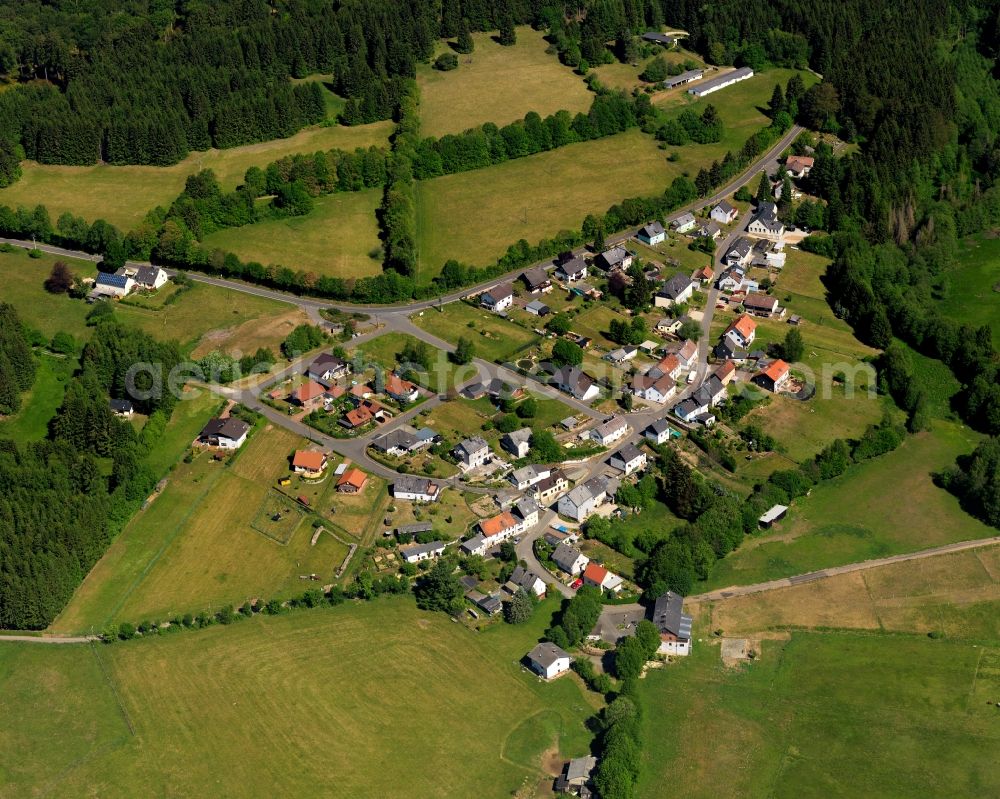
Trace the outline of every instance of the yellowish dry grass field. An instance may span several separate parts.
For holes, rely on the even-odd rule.
[[[494,34],[474,33],[475,49],[471,55],[459,55],[459,68],[443,73],[428,66],[418,67],[418,82],[421,93],[421,133],[426,136],[440,136],[465,130],[489,122],[502,126],[534,110],[543,117],[560,109],[574,113],[589,109],[593,97],[580,77],[561,64],[555,54],[545,53],[548,46],[542,32],[519,26],[516,46],[504,47],[492,40]],[[446,43],[439,43],[436,54],[453,51]]]
[[[53,220],[66,211],[82,216],[89,221],[102,218],[125,231],[131,229],[156,205],[168,205],[182,191],[186,177],[202,169],[214,169],[224,189],[232,189],[242,182],[243,176],[249,166],[264,166],[278,158],[297,153],[309,153],[336,148],[348,150],[387,143],[393,123],[386,121],[355,127],[332,126],[307,128],[288,138],[228,149],[193,153],[176,165],[168,167],[95,165],[86,167],[42,165],[30,161],[23,164],[23,176],[17,183],[0,190],[0,204],[33,206],[40,203],[46,205]]]

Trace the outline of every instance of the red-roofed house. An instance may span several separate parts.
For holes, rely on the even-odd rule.
[[[785,361],[778,359],[773,362],[765,369],[753,377],[753,382],[762,387],[775,393],[780,391],[790,377],[790,371],[789,366]]]
[[[303,383],[294,390],[289,398],[289,402],[307,409],[313,409],[322,403],[327,390],[320,384],[311,380]]]
[[[358,407],[347,412],[341,420],[341,424],[352,429],[356,429],[365,425],[372,421],[374,417],[365,407]]]
[[[479,526],[487,547],[489,547],[508,539],[517,534],[519,527],[519,523],[512,513],[506,511],[488,519],[480,520]]]
[[[755,333],[757,325],[756,321],[748,315],[744,314],[735,320],[725,331],[724,338],[728,339],[735,349],[748,349],[755,339]]]
[[[407,403],[416,401],[419,397],[419,393],[416,386],[411,382],[403,379],[394,373],[392,373],[385,380],[384,392],[389,396],[398,402]]]
[[[736,379],[736,371],[737,371],[735,362],[731,360],[725,360],[716,370],[715,375],[723,385],[728,385],[732,380]]]
[[[582,575],[584,584],[599,588],[603,591],[611,593],[617,592],[621,587],[623,583],[622,578],[609,571],[603,566],[591,560],[587,565]]]
[[[337,491],[343,493],[358,493],[362,491],[367,481],[367,475],[359,469],[355,468],[351,468],[344,472],[338,481],[337,486]]]
[[[704,285],[710,285],[714,278],[714,270],[709,266],[705,266],[694,272],[691,279]]]
[[[814,158],[807,156],[798,156],[794,155],[788,157],[785,164],[786,169],[792,177],[797,179],[806,176],[814,165]]]
[[[321,476],[327,465],[327,457],[325,453],[314,450],[296,450],[293,456],[292,464],[293,471],[308,478],[317,478]]]

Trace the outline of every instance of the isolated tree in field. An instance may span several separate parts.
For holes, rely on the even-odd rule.
[[[468,364],[473,360],[475,353],[475,347],[473,341],[466,337],[459,337],[455,351],[450,355],[453,362],[460,365]]]
[[[800,361],[804,354],[804,342],[801,334],[797,328],[790,328],[786,335],[782,347],[782,355],[784,359],[789,362]]]
[[[468,20],[463,18],[459,30],[455,48],[458,53],[463,54],[469,54],[473,52],[475,44],[470,32],[470,28]]]
[[[571,365],[578,365],[582,363],[583,359],[583,349],[576,343],[563,339],[556,342],[552,351],[552,361],[556,366]]]
[[[56,261],[53,266],[49,276],[44,283],[45,289],[51,293],[58,294],[68,292],[73,284],[73,276],[68,267],[63,261]]]
[[[508,11],[500,21],[498,43],[504,46],[512,46],[516,44],[517,38],[512,15]]]
[[[659,56],[649,62],[639,77],[643,81],[651,83],[656,83],[665,80],[668,75],[668,67],[667,63],[663,57]]]
[[[633,408],[634,404],[634,394],[630,391],[623,391],[621,398],[621,406],[626,412],[630,412]],[[626,483],[622,485],[632,485],[627,483]]]
[[[504,617],[507,622],[513,624],[520,624],[528,621],[532,616],[534,609],[534,604],[530,596],[525,592],[523,588],[519,588],[513,596],[504,606]]]
[[[762,172],[758,184],[755,196],[755,201],[758,203],[769,201],[774,201],[769,178],[766,172]]]
[[[456,54],[448,52],[440,55],[434,62],[434,68],[440,71],[450,71],[456,69],[458,66],[458,59]]]

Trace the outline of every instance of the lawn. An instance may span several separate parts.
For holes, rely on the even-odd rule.
[[[387,121],[357,127],[321,126],[308,128],[288,138],[228,149],[192,153],[180,163],[170,167],[97,165],[93,166],[64,166],[42,165],[29,161],[22,163],[23,175],[19,181],[0,191],[0,204],[33,206],[40,203],[46,206],[53,221],[67,210],[92,222],[101,217],[124,231],[131,230],[155,205],[167,206],[182,192],[186,177],[202,169],[213,168],[225,190],[231,190],[241,183],[246,170],[251,166],[266,167],[270,162],[295,153],[310,153],[335,148],[351,150],[357,147],[380,146],[387,144],[393,123]]]
[[[139,621],[147,617],[167,619],[177,614],[241,603],[251,597],[289,596],[304,590],[299,575],[316,573],[329,583],[348,548],[331,536],[321,536],[314,547],[310,542],[312,531],[307,518],[293,530],[288,546],[282,546],[252,526],[279,479],[289,473],[287,457],[294,448],[305,448],[305,441],[278,428],[264,428],[253,434],[230,467],[210,460],[207,454],[200,455],[190,464],[180,463],[171,473],[167,487],[146,509],[137,514],[88,576],[52,628],[61,631],[99,630],[111,620]],[[372,477],[360,496],[343,498],[329,493],[332,480],[328,478],[327,495],[336,507],[336,525],[356,536],[373,521],[375,503],[385,495],[384,482]]]
[[[357,348],[357,352],[363,354],[365,363],[378,363],[387,371],[394,371],[399,363],[398,356],[407,346],[419,344],[420,340],[408,333],[386,332],[364,343]],[[443,393],[453,386],[456,379],[460,381],[470,379],[475,376],[475,366],[458,367],[449,361],[446,352],[430,347],[432,358],[431,368],[426,371],[421,370],[416,373],[417,382],[435,393]]]
[[[723,629],[727,635],[749,635],[773,629],[830,627],[917,633],[941,632],[949,639],[1000,640],[1000,547],[995,546],[917,560],[831,577],[821,581],[706,604],[701,615],[707,629]]]
[[[493,362],[506,362],[516,359],[519,353],[529,348],[540,340],[536,334],[489,311],[459,301],[443,306],[440,312],[432,308],[410,318],[419,327],[453,344],[461,337],[470,338],[474,344],[476,356]]]
[[[502,625],[476,635],[442,615],[419,612],[409,596],[290,614],[104,648],[4,646],[0,654],[0,739],[19,758],[5,761],[0,790],[23,796],[44,791],[65,795],[135,796],[140,795],[298,796],[316,792],[316,785],[336,785],[337,796],[509,796],[522,787],[552,783],[541,769],[543,754],[551,749],[556,759],[587,754],[592,734],[583,723],[594,711],[594,695],[584,692],[572,676],[546,685],[525,673],[518,662],[548,623],[556,603],[547,601],[525,626]],[[97,652],[112,682],[106,683],[94,659]],[[267,757],[249,756],[265,743]],[[130,736],[122,714],[136,731]]]
[[[544,117],[559,110],[586,112],[594,99],[582,79],[560,63],[556,55],[546,52],[548,45],[542,32],[519,26],[516,45],[508,48],[497,44],[489,33],[473,33],[475,48],[471,55],[459,55],[459,66],[455,71],[441,72],[429,66],[418,66],[417,77],[421,95],[420,112],[422,135],[439,137],[449,133],[456,133],[489,122],[502,126],[534,111]],[[436,55],[454,50],[445,43],[438,43]]]
[[[475,495],[465,495],[448,486],[441,489],[441,496],[436,502],[425,504],[406,501],[393,502],[396,512],[390,514],[392,527],[398,527],[419,522],[429,522],[433,524],[435,532],[441,534],[444,539],[456,539],[463,536],[479,517],[470,509],[468,502],[477,499]]]
[[[204,244],[237,254],[244,260],[257,261],[264,264],[280,264],[295,270],[302,270],[321,276],[331,276],[349,279],[381,273],[380,250],[376,212],[383,196],[380,189],[366,191],[338,193],[317,198],[312,212],[304,216],[268,220],[252,225],[218,231],[206,237]],[[368,253],[379,252],[374,259]]]
[[[637,64],[614,62],[610,64],[605,64],[592,68],[589,74],[594,74],[605,87],[630,92],[637,87],[644,88],[653,85],[640,80],[638,76],[643,72],[647,64],[657,57],[663,57],[668,63],[681,64],[690,61],[700,65],[705,64],[698,55],[692,52],[678,48],[667,50],[663,50],[640,60]],[[675,91],[685,91],[686,87]]]
[[[816,485],[809,496],[796,500],[787,519],[769,531],[744,541],[739,548],[718,563],[706,584],[698,584],[697,592],[730,585],[750,584],[858,561],[924,549],[951,542],[991,537],[995,531],[962,511],[956,498],[933,484],[931,474],[953,464],[956,456],[972,451],[978,439],[974,433],[955,423],[935,420],[932,431],[908,437],[896,451],[851,467],[845,475]]]
[[[636,129],[610,137],[571,145],[488,168],[417,182],[417,232],[421,282],[429,282],[450,257],[480,266],[494,261],[522,237],[532,244],[563,229],[578,229],[587,213],[604,213],[612,204],[625,198],[661,193],[674,177],[691,168],[689,164],[668,162],[654,140]]]
[[[977,328],[986,325],[992,331],[994,347],[1000,349],[1000,251],[1000,238],[971,238],[966,240],[960,250],[955,267],[946,274],[947,290],[935,305],[940,313],[959,322]]]
[[[998,690],[998,650],[922,637],[795,633],[789,641],[765,640],[761,657],[750,666],[729,669],[721,665],[717,646],[695,642],[693,654],[676,665],[651,674],[641,685],[646,729],[639,797],[661,797],[668,781],[673,795],[692,797],[745,796],[801,797],[908,796],[987,796],[1000,792],[1000,779],[994,766],[996,743],[995,710],[986,703]]]
[[[49,421],[55,414],[62,402],[66,384],[76,368],[78,363],[75,358],[58,356],[41,351],[37,358],[37,369],[34,383],[30,391],[21,396],[21,407],[18,413],[11,417],[0,418],[0,438],[9,438],[21,443],[40,440],[46,437]]]
[[[3,282],[3,290],[0,300],[15,306],[21,320],[50,338],[57,332],[62,331],[69,333],[80,339],[89,337],[89,330],[86,326],[85,317],[91,309],[83,301],[72,300],[65,294],[56,295],[46,292],[43,285],[57,259],[67,264],[73,273],[82,276],[93,276],[97,270],[93,262],[76,260],[43,254],[41,258],[30,258],[26,250],[16,247],[12,253],[0,252],[0,278]]]

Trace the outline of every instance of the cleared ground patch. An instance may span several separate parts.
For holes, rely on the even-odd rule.
[[[40,203],[46,206],[53,221],[67,211],[91,221],[101,218],[125,231],[135,227],[149,210],[158,205],[167,206],[182,192],[186,177],[203,169],[214,169],[224,189],[232,189],[241,183],[246,170],[251,166],[266,167],[270,162],[294,153],[309,153],[336,148],[350,150],[361,147],[386,145],[392,128],[390,120],[357,127],[319,126],[308,128],[288,138],[228,149],[193,153],[181,162],[171,167],[98,165],[92,166],[58,166],[24,162],[22,179],[0,191],[0,204],[34,206]]]
[[[453,344],[462,336],[473,341],[476,356],[487,360],[501,362],[515,359],[519,353],[529,348],[541,339],[533,332],[504,319],[489,311],[459,301],[443,306],[440,312],[435,309],[430,309],[410,318],[417,326]]]
[[[421,93],[420,114],[422,135],[439,137],[449,133],[456,133],[489,122],[502,126],[534,111],[544,117],[559,110],[574,112],[589,110],[593,97],[581,78],[559,63],[557,56],[545,51],[549,46],[542,33],[525,26],[517,28],[517,44],[510,47],[501,46],[492,39],[495,34],[474,33],[475,50],[469,55],[458,55],[459,65],[456,70],[443,73],[428,66],[418,66],[417,78]],[[436,54],[455,51],[445,43],[438,43]]]
[[[440,614],[418,612],[409,596],[266,618],[97,649],[121,701],[121,711],[87,647],[58,648],[5,644],[0,656],[0,736],[5,752],[19,752],[16,763],[5,764],[0,786],[17,796],[49,791],[61,795],[97,794],[110,797],[164,794],[262,797],[306,795],[335,784],[338,796],[508,797],[526,781],[538,782],[543,751],[550,748],[564,757],[586,755],[592,735],[583,722],[594,710],[593,699],[572,676],[546,686],[524,672],[518,662],[550,620],[556,603],[543,604],[529,624],[474,634]],[[535,734],[531,720],[541,714],[551,720],[543,734]],[[120,713],[126,713],[136,733],[131,737]],[[251,756],[266,741],[267,757]]]
[[[966,428],[948,422],[936,421],[931,432],[908,437],[896,451],[852,467],[845,475],[816,485],[809,496],[796,500],[787,519],[719,561],[706,584],[699,584],[698,592],[724,586],[750,584],[798,574],[817,569],[931,547],[955,541],[991,537],[996,531],[963,512],[955,498],[932,483],[932,473],[952,464],[956,456],[973,450],[978,437]]]
[[[992,795],[1000,789],[1000,779],[993,764],[996,745],[995,709],[985,701],[999,689],[995,660],[997,650],[921,637],[794,633],[790,641],[764,640],[761,656],[747,667],[727,668],[720,664],[718,648],[705,641],[680,663],[652,673],[641,684],[646,729],[639,797],[660,798],[668,780],[675,795],[691,797],[746,796],[807,797]]]
[[[382,190],[337,193],[317,198],[313,210],[305,216],[266,220],[256,224],[219,231],[206,237],[205,244],[236,254],[245,260],[252,260],[267,264],[280,264],[295,270],[302,270],[321,276],[333,276],[348,279],[381,273],[380,254],[374,259],[368,253],[379,250],[378,228],[375,213],[381,201]]]
[[[673,178],[686,168],[681,162],[669,163],[653,139],[636,130],[605,138],[571,145],[489,168],[422,181],[417,184],[420,282],[428,282],[439,272],[445,261],[451,258],[481,266],[499,258],[510,245],[523,238],[533,243],[562,229],[578,229],[587,213],[605,212],[612,204],[626,197],[661,193]]]

